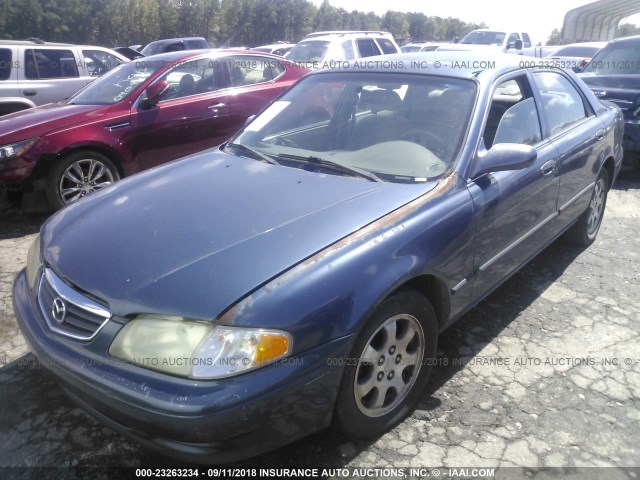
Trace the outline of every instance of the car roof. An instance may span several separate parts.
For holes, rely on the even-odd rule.
[[[180,50],[182,51],[167,52],[145,57],[142,59],[138,59],[135,61],[159,61],[168,63],[177,63],[183,61],[207,56],[213,53],[218,54],[222,56],[234,54],[239,54],[257,56],[263,56],[270,58],[278,59],[282,61],[282,57],[276,56],[269,53],[250,50],[211,48],[213,49]]]
[[[497,53],[489,57],[483,52],[482,54],[464,51],[458,52],[446,52],[432,51],[430,52],[415,52],[369,57],[349,62],[349,67],[345,68],[345,64],[341,62],[337,65],[315,71],[311,75],[340,71],[362,72],[364,71],[423,74],[473,79],[484,71],[491,71],[495,77],[522,68],[523,61],[530,62],[532,66],[545,59],[502,53]],[[439,66],[434,66],[437,61]]]
[[[334,37],[338,36],[359,35],[373,35],[392,36],[390,32],[378,30],[367,31],[365,30],[337,30],[333,31],[320,31],[311,33],[306,35],[303,40],[320,37],[330,36]]]
[[[204,40],[204,38],[202,37],[179,37],[175,38],[163,39],[153,41],[146,45],[169,43],[180,41],[191,40]]]
[[[50,42],[46,42],[34,40],[9,40],[5,39],[0,41],[0,45],[5,45],[9,46],[13,45],[26,46],[31,46],[40,48],[43,47],[54,47],[59,46],[70,47],[93,48],[103,48],[108,50],[112,50],[108,47],[105,47],[96,45],[74,44],[68,43]]]
[[[635,35],[637,36],[633,36],[618,38],[613,40],[609,42],[609,44],[616,43],[635,43],[639,41],[640,41],[640,35]]]
[[[576,47],[580,46],[589,47],[601,48],[605,46],[609,42],[603,41],[601,42],[584,42],[574,43],[562,45],[557,46],[557,50],[568,47]]]

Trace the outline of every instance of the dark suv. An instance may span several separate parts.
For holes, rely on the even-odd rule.
[[[623,144],[624,152],[624,165],[636,169],[640,169],[640,35],[613,40],[598,52],[580,74],[580,76],[598,98],[611,101],[619,106],[624,113],[625,125]]]
[[[162,53],[186,50],[209,49],[209,44],[203,37],[186,37],[184,38],[177,38],[158,40],[150,43],[141,50],[142,56],[148,56]]]

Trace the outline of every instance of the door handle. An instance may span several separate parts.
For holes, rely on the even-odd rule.
[[[206,108],[216,114],[226,107],[226,104],[222,103],[218,103],[209,106]]]
[[[24,90],[23,93],[26,96],[35,96],[37,93],[37,91],[35,90]]]
[[[540,173],[545,176],[550,174],[554,172],[556,164],[555,160],[550,160],[546,162],[540,167]]]
[[[603,139],[604,137],[604,130],[602,129],[598,129],[595,135],[596,140],[599,141]]]

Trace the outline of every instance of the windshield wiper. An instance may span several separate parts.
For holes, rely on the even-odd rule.
[[[234,147],[239,149],[246,153],[249,153],[253,158],[275,165],[279,165],[281,164],[274,159],[245,145],[237,143],[228,143],[226,147]]]
[[[309,157],[287,154],[279,154],[278,157],[290,160],[327,167],[350,175],[365,178],[374,182],[383,181],[373,173],[366,170],[355,167],[349,166],[328,160],[315,156],[307,156]]]

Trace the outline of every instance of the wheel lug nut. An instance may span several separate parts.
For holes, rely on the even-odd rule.
[[[395,346],[391,346],[389,349],[389,354],[392,355],[395,353],[396,349],[396,347]]]
[[[395,363],[398,364],[401,362],[402,358],[403,357],[399,354],[398,354],[395,359]]]
[[[387,375],[388,380],[392,380],[394,376],[394,372],[392,370],[390,373],[389,371],[388,377]]]
[[[377,379],[378,381],[382,381],[383,377],[384,379],[384,374],[383,372],[379,372],[377,375]]]
[[[385,356],[383,355],[381,356],[380,357],[378,363],[379,366],[382,366],[385,362]]]

